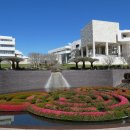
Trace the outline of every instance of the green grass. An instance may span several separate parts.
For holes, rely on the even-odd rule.
[[[1,64],[1,67],[2,69],[11,68],[11,64]],[[22,68],[30,68],[31,65],[29,64],[19,64],[19,67]]]

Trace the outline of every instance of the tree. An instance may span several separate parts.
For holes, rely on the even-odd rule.
[[[47,54],[46,57],[46,62],[47,64],[52,66],[58,63],[57,58],[55,54]]]
[[[115,58],[114,56],[113,56],[106,56],[104,59],[105,64],[109,65],[108,66],[109,69],[110,67],[114,62]]]
[[[68,61],[71,62],[75,62],[76,66],[75,68],[78,69],[78,63],[80,62],[80,58],[78,57],[74,58],[73,58]]]
[[[33,66],[33,67],[37,69],[39,67],[40,63],[40,53],[33,53],[35,52],[31,53],[30,52],[29,57],[30,62]]]
[[[94,58],[89,58],[88,60],[91,64],[91,69],[93,69],[93,63],[96,61],[100,61],[98,59]]]
[[[78,64],[80,61],[80,50],[79,49],[75,49],[71,51],[71,59],[69,59],[69,62],[75,62],[76,66],[76,69],[78,69]]]
[[[128,53],[123,53],[121,59],[124,65],[125,64],[127,63],[130,68],[130,52],[126,52]]]
[[[82,69],[85,69],[85,63],[87,60],[88,62],[90,58],[88,57],[79,57],[79,60],[83,62]]]
[[[3,57],[0,57],[0,70],[1,68],[1,62],[3,61]]]
[[[30,61],[33,67],[37,69],[40,68],[40,70],[43,66],[50,67],[48,66],[52,66],[56,64],[57,64],[56,55],[54,54],[46,54],[38,53],[32,52],[34,53],[30,53],[29,56]]]

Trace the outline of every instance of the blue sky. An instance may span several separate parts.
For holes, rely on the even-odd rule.
[[[130,29],[130,0],[0,0],[0,35],[5,35],[12,36],[16,38],[16,48],[20,50],[25,54],[28,55],[28,53],[33,52],[47,53],[49,50],[66,45],[66,43],[72,42],[74,40],[80,39],[80,31],[87,23],[93,19],[111,21],[116,21],[120,23],[120,29]]]

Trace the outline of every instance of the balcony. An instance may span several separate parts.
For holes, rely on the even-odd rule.
[[[120,30],[118,33],[117,37],[117,41],[120,43],[126,44],[125,43],[130,45],[130,30]]]

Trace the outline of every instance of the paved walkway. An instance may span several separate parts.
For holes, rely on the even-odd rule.
[[[112,128],[97,129],[83,129],[86,130],[130,130],[130,126],[126,127],[124,127]],[[0,130],[28,130],[28,129],[24,129],[10,128],[0,128]],[[81,129],[70,129],[72,128],[68,129],[64,128],[66,129],[62,128],[62,130],[64,129],[65,130],[83,130]],[[48,130],[48,128],[46,129],[42,128],[44,129],[29,129],[30,130]],[[50,128],[50,130],[57,130],[54,128]]]

